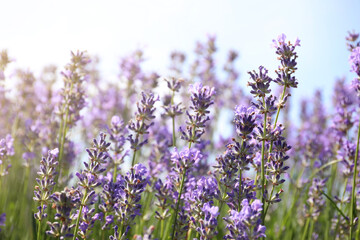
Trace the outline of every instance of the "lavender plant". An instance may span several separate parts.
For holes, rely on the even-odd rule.
[[[215,36],[209,36],[205,42],[197,42],[194,59],[178,51],[172,51],[163,89],[157,72],[143,70],[144,52],[140,49],[121,59],[119,81],[106,81],[98,69],[99,59],[82,52],[72,53],[71,61],[62,73],[63,86],[60,90],[55,66],[49,66],[39,76],[29,70],[16,69],[16,89],[7,89],[7,65],[12,61],[4,50],[0,55],[1,133],[6,138],[0,140],[0,239],[163,239],[357,239],[360,235],[358,220],[360,208],[360,188],[358,156],[360,135],[355,133],[359,123],[360,59],[359,34],[352,32],[346,37],[351,71],[357,75],[350,85],[345,78],[338,80],[334,88],[333,101],[334,108],[330,109],[321,92],[317,90],[312,98],[302,100],[300,121],[291,121],[289,117],[291,92],[297,87],[298,48],[301,41],[289,42],[283,33],[273,43],[279,66],[274,73],[262,66],[250,72],[247,90],[238,85],[239,73],[236,64],[238,52],[231,50],[220,68],[217,59],[217,42]],[[94,139],[90,147],[87,142],[100,132],[100,138]],[[224,126],[230,134],[224,135],[218,126]],[[82,155],[80,148],[86,149]]]

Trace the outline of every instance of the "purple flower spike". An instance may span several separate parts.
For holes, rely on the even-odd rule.
[[[171,161],[172,161],[174,166],[174,170],[179,173],[182,173],[185,169],[185,171],[195,165],[202,159],[202,155],[199,150],[193,148],[189,149],[190,148],[185,148],[181,151],[179,152],[176,147],[171,157]]]
[[[142,146],[148,142],[149,139],[141,140],[140,136],[146,136],[149,132],[149,128],[154,124],[153,120],[155,117],[154,113],[156,109],[154,106],[159,99],[159,97],[155,97],[153,93],[145,94],[147,93],[142,92],[142,100],[137,103],[137,111],[133,120],[132,118],[128,124],[128,128],[134,132],[135,136],[132,134],[129,135],[127,139],[130,143],[131,147],[135,151],[139,150]]]
[[[223,219],[228,223],[226,227],[230,232],[223,238],[226,239],[258,239],[262,237],[266,237],[265,232],[266,229],[265,226],[261,225],[261,217],[262,205],[261,200],[257,199],[250,205],[248,200],[244,199],[241,204],[242,208],[240,212],[233,210],[230,211],[230,216]]]
[[[49,201],[50,197],[52,193],[52,190],[55,185],[54,178],[57,175],[56,168],[58,165],[57,156],[58,148],[48,151],[48,155],[45,159],[44,156],[40,162],[40,169],[37,173],[40,178],[36,178],[37,184],[38,184],[35,188],[33,200],[37,202],[39,206],[38,208],[38,212],[35,213],[34,216],[38,221],[42,221],[43,218],[46,217],[44,210]]]
[[[234,121],[237,134],[244,139],[250,138],[250,136],[249,136],[253,131],[256,125],[256,120],[259,116],[255,107],[249,107],[249,108],[243,105],[241,106],[237,106],[235,109],[235,116]]]

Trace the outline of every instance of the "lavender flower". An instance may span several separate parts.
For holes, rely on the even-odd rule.
[[[204,216],[203,218],[197,221],[192,216],[191,219],[192,223],[196,226],[196,230],[200,235],[200,240],[209,240],[214,238],[219,233],[216,231],[217,223],[217,218],[219,214],[219,208],[215,206],[210,206],[212,205],[208,202],[209,203],[205,203],[202,209]]]
[[[13,143],[14,141],[12,137],[8,134],[5,138],[1,139],[0,140],[0,177],[2,177],[8,174],[8,170],[11,166],[11,164],[9,162],[9,157],[15,155]]]
[[[80,118],[80,111],[85,105],[85,95],[84,91],[82,87],[82,83],[87,79],[86,67],[90,60],[86,53],[78,51],[75,53],[71,52],[71,63],[65,66],[65,71],[62,72],[63,77],[64,81],[64,87],[62,91],[62,96],[61,105],[59,106],[58,113],[62,121],[66,121],[69,127],[73,126]]]
[[[195,182],[194,178],[194,187],[187,187],[186,191],[184,194],[184,198],[186,202],[185,204],[186,208],[185,209],[196,219],[202,215],[202,209],[205,204],[211,202],[215,199],[219,197],[219,193],[218,186],[216,179],[211,177],[205,178],[207,177],[202,177]],[[191,179],[186,185],[190,185]]]
[[[103,216],[103,214],[101,213],[95,213],[94,214],[95,210],[94,208],[90,209],[86,206],[84,206],[83,210],[82,208],[81,222],[80,222],[78,235],[83,239],[85,239],[89,238],[91,234],[91,230],[94,226],[95,222],[101,220]]]
[[[89,206],[94,204],[96,195],[94,188],[100,185],[99,175],[105,171],[104,164],[108,163],[107,162],[108,156],[108,149],[111,144],[105,141],[106,134],[100,132],[100,140],[93,139],[93,147],[89,149],[86,149],[89,159],[89,163],[84,162],[85,169],[80,172],[77,172],[76,175],[79,180],[78,185],[85,190],[83,194],[81,193],[82,198],[81,203],[80,209],[78,213],[76,225],[74,232],[75,238],[77,234],[79,234],[87,234],[81,230],[79,233],[76,231],[78,230],[81,217],[83,211],[82,210],[84,206]]]
[[[125,135],[127,132],[125,128],[124,123],[120,118],[119,116],[113,116],[111,120],[111,128],[108,130],[111,142],[113,143],[113,145],[112,149],[114,153],[114,156],[109,156],[111,160],[111,162],[114,166],[114,171],[113,180],[115,181],[117,174],[118,166],[122,164],[124,162],[124,158],[128,155],[128,150],[123,153],[124,149],[123,147],[124,145],[126,140]]]
[[[62,97],[59,103],[57,113],[60,119],[59,140],[59,158],[60,172],[59,176],[62,176],[61,172],[63,171],[65,173],[62,175],[67,175],[67,172],[70,166],[66,164],[63,160],[64,154],[64,149],[65,141],[68,129],[75,125],[80,118],[80,110],[84,109],[85,103],[85,93],[82,84],[86,80],[88,76],[86,72],[86,66],[90,61],[86,53],[77,51],[76,54],[71,51],[71,63],[65,66],[65,71],[62,73],[64,81],[64,86],[61,95]]]
[[[351,71],[354,72],[360,77],[360,47],[357,47],[353,49],[349,58],[349,62],[351,66]]]
[[[341,163],[343,163],[344,167],[343,172],[344,176],[347,178],[351,177],[353,175],[354,167],[354,163],[356,148],[356,144],[350,141],[346,140],[344,140],[342,144],[342,148],[338,151],[338,158],[342,160]]]
[[[223,238],[226,239],[247,240],[258,239],[262,237],[266,237],[265,232],[266,229],[265,226],[261,225],[261,217],[262,205],[261,201],[257,199],[250,205],[248,200],[244,199],[241,204],[242,208],[240,212],[233,210],[230,211],[230,216],[223,219],[228,223],[226,227],[230,232]]]
[[[191,93],[191,100],[192,104],[189,108],[195,113],[191,114],[187,111],[186,113],[188,117],[186,132],[180,126],[179,130],[181,134],[181,138],[189,142],[189,144],[194,143],[198,143],[200,138],[204,133],[205,123],[210,119],[207,115],[210,111],[207,109],[214,103],[212,97],[215,93],[215,89],[204,86],[200,83],[195,83],[188,88]]]
[[[151,121],[155,118],[154,113],[156,108],[154,106],[155,102],[159,100],[157,97],[156,99],[153,93],[147,94],[142,92],[142,100],[137,103],[137,111],[135,119],[130,120],[129,125],[128,123],[128,128],[133,131],[137,135],[130,134],[128,137],[131,147],[134,151],[132,163],[132,166],[134,166],[136,153],[140,148],[148,142],[148,139],[140,140],[141,136],[145,137],[145,134],[149,134],[149,129],[154,123]]]
[[[48,204],[49,199],[51,195],[53,187],[55,186],[54,178],[57,173],[56,168],[59,162],[56,160],[58,153],[58,148],[48,152],[47,158],[43,157],[40,163],[40,171],[38,172],[39,178],[35,178],[38,184],[35,188],[34,195],[33,199],[39,204],[38,212],[34,214],[35,219],[40,221],[47,216],[44,211]]]
[[[307,200],[306,213],[306,217],[310,217],[315,221],[318,219],[319,215],[325,204],[325,199],[323,199],[322,192],[325,186],[327,179],[322,179],[314,178],[311,187],[310,186],[309,191],[308,195],[309,197]]]
[[[155,213],[156,213],[155,217],[160,220],[163,221],[172,215],[169,214],[170,207],[174,208],[174,199],[176,198],[175,193],[175,187],[172,182],[170,178],[169,177],[165,180],[164,184],[161,179],[159,179],[155,182],[154,186],[155,190],[155,195],[158,201],[155,203],[157,207],[161,209],[161,213],[160,214],[157,210]]]
[[[55,218],[56,222],[47,222],[51,230],[46,231],[46,234],[61,239],[67,238],[73,236],[72,229],[76,224],[72,224],[73,217],[71,213],[75,209],[79,206],[80,202],[80,192],[75,189],[69,189],[65,188],[65,190],[61,192],[55,192],[51,197],[54,202],[53,208],[54,206],[56,211]]]
[[[116,239],[127,235],[131,225],[134,220],[136,216],[140,215],[141,206],[139,203],[141,199],[141,194],[149,183],[149,178],[147,170],[145,166],[141,164],[137,164],[129,170],[125,176],[120,179],[120,185],[118,191],[118,201],[114,206],[116,218],[121,225],[120,232],[115,234],[114,238]]]
[[[247,107],[243,105],[241,106],[237,106],[235,109],[235,116],[234,120],[236,131],[239,137],[243,138],[244,139],[250,139],[251,137],[249,136],[253,131],[256,125],[256,120],[258,116],[256,109],[252,107],[247,108]]]
[[[248,85],[253,89],[249,92],[255,97],[261,98],[271,92],[270,87],[270,82],[273,81],[267,74],[268,74],[268,70],[262,66],[260,66],[259,69],[259,73],[255,72],[257,71],[249,72],[248,73],[250,76],[251,82],[248,82]]]
[[[359,33],[353,32],[355,31],[351,32],[349,30],[348,35],[346,38],[348,49],[351,52],[354,48],[359,47],[360,47],[360,41],[358,41],[359,37]]]

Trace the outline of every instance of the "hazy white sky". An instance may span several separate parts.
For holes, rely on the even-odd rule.
[[[217,62],[223,62],[228,50],[232,48],[240,52],[239,68],[244,82],[248,79],[246,72],[263,65],[272,71],[278,65],[274,51],[270,46],[271,40],[283,32],[292,40],[299,36],[302,45],[299,49],[299,69],[297,75],[299,82],[299,88],[293,95],[296,100],[303,96],[308,96],[317,88],[323,88],[328,99],[335,78],[344,75],[350,77],[347,52],[344,39],[348,30],[360,30],[360,1],[312,0],[291,1],[289,0],[253,1],[229,0],[190,0],[182,1],[162,0],[102,1],[68,0],[56,1],[50,0],[42,1],[1,1],[0,28],[0,48],[7,48],[10,55],[18,60],[14,66],[26,67],[37,72],[46,64],[53,63],[61,67],[68,61],[70,50],[86,50],[91,54],[96,54],[100,57],[103,76],[114,79],[117,75],[119,58],[138,47],[142,47],[148,60],[147,67],[156,70],[161,74],[167,66],[170,52],[175,49],[191,53],[197,40],[204,41],[207,34],[216,34],[219,51]]]

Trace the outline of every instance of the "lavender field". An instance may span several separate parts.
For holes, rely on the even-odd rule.
[[[116,75],[110,78],[102,74],[101,56],[85,50],[69,51],[68,60],[59,66],[49,63],[38,73],[29,67],[18,66],[18,58],[11,49],[0,51],[0,239],[51,239],[170,240],[179,239],[194,240],[226,239],[241,240],[266,239],[302,240],[323,239],[360,239],[360,165],[359,161],[360,127],[360,39],[358,31],[348,31],[339,47],[346,51],[348,60],[343,74],[350,76],[338,78],[332,87],[331,100],[326,98],[327,85],[321,90],[309,90],[309,95],[301,99],[293,97],[305,81],[299,73],[306,64],[299,64],[302,58],[309,59],[310,52],[301,50],[312,42],[290,37],[282,33],[266,40],[267,45],[258,45],[256,50],[263,52],[271,46],[271,56],[278,65],[274,68],[266,66],[263,61],[267,56],[257,58],[256,68],[240,71],[237,64],[242,52],[228,49],[223,57],[219,59],[219,42],[216,34],[211,34],[192,44],[194,52],[175,50],[167,54],[165,71],[147,64],[151,55],[142,47],[134,48],[120,58]],[[331,65],[325,70],[320,63],[312,81],[318,81],[317,74],[331,72]]]

